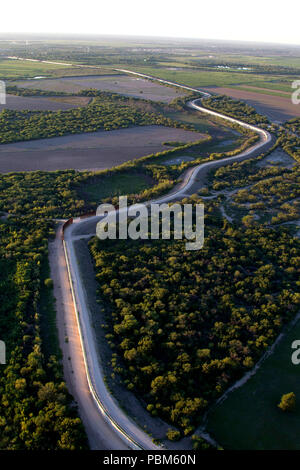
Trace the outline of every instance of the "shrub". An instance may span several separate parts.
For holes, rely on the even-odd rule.
[[[51,278],[47,278],[46,280],[45,278],[44,285],[48,288],[53,288],[53,280]]]
[[[278,406],[281,410],[285,412],[287,411],[289,412],[294,411],[294,410],[296,406],[296,397],[295,393],[291,392],[291,393],[284,394],[282,395],[280,403],[279,402]]]
[[[171,441],[177,441],[180,439],[180,435],[181,436],[179,431],[177,430],[169,429],[166,434],[166,437]]]

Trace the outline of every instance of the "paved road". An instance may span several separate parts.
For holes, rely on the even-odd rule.
[[[96,234],[96,225],[101,218],[99,215],[85,219],[75,219],[73,224],[68,227],[65,232],[65,241],[66,247],[74,290],[74,298],[79,314],[79,325],[82,332],[82,348],[84,349],[86,358],[86,372],[89,376],[91,381],[92,395],[96,395],[95,401],[100,400],[102,405],[107,411],[113,423],[118,423],[119,429],[115,429],[118,435],[124,433],[128,438],[128,445],[133,448],[157,449],[147,434],[142,431],[119,407],[107,390],[103,379],[101,367],[95,344],[95,339],[90,320],[91,315],[89,311],[88,304],[82,283],[80,277],[80,271],[76,256],[75,241],[81,238],[88,238]],[[168,194],[155,200],[147,202],[149,204],[152,202],[162,203],[174,200],[179,200],[194,193],[197,185],[199,189],[199,180],[206,175],[207,171],[215,167],[223,166],[224,164],[242,160],[248,158],[270,146],[272,142],[271,136],[268,132],[255,128],[253,129],[260,134],[260,140],[250,148],[234,157],[229,157],[219,161],[212,161],[197,165],[197,166],[188,170],[185,175],[182,182]],[[203,111],[201,106],[196,100],[189,105],[197,110]],[[248,128],[248,124],[240,123]],[[84,374],[83,370],[80,374]],[[109,420],[105,425],[109,424]]]
[[[57,323],[60,344],[63,354],[64,377],[69,391],[74,397],[78,404],[79,413],[85,427],[91,449],[100,450],[129,450],[128,446],[107,422],[99,410],[90,392],[85,369],[83,354],[75,312],[73,299],[70,287],[65,257],[61,239],[62,227],[62,222],[60,222],[56,234],[55,240],[49,243],[49,259],[51,272],[51,276],[54,282],[54,294],[56,301]]]
[[[64,355],[64,371],[67,383],[78,403],[80,413],[86,428],[91,448],[96,449],[159,449],[153,443],[150,437],[129,418],[118,406],[116,402],[105,387],[101,366],[97,353],[88,304],[81,280],[78,264],[74,247],[74,241],[81,235],[91,236],[95,234],[97,223],[100,217],[93,217],[88,219],[79,220],[69,226],[65,232],[65,243],[61,244],[59,230],[55,240],[50,247],[50,259],[51,273],[54,280],[54,291],[57,301],[57,312],[60,342]],[[217,161],[204,163],[188,170],[179,186],[168,194],[152,202],[162,203],[180,199],[194,193],[195,188],[210,169],[253,156],[270,146],[273,140],[269,133],[256,127],[228,117],[202,107],[200,100],[194,100],[188,104],[193,109],[236,123],[246,128],[250,128],[259,134],[260,138],[259,142],[247,150],[236,156]],[[115,69],[198,93],[205,97],[210,95],[196,89],[123,69]],[[65,335],[68,336],[68,342],[65,341]]]
[[[71,278],[71,283],[73,287],[73,297],[75,308],[75,315],[77,318],[80,341],[84,359],[84,369],[77,370],[77,374],[83,377],[87,377],[89,388],[99,413],[103,416],[106,422],[102,429],[105,434],[106,430],[114,428],[117,439],[122,441],[131,448],[137,450],[141,448],[149,450],[157,450],[159,449],[148,435],[120,409],[116,401],[107,389],[105,383],[100,359],[97,350],[95,336],[91,320],[91,314],[88,304],[82,281],[79,267],[76,256],[73,234],[73,229],[77,225],[75,219],[75,223],[69,226],[65,232],[65,239],[66,259],[69,266],[69,274]],[[84,222],[79,219],[78,224]]]

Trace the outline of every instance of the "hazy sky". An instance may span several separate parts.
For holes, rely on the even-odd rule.
[[[34,0],[18,1],[16,2],[1,2],[0,12],[1,16],[0,32],[35,32],[108,34],[202,38],[275,42],[300,44],[300,33],[299,22],[300,4],[299,0],[272,1],[268,0],[250,0],[246,2],[241,0],[189,0],[185,1],[173,0],[100,0],[54,0],[48,1]]]

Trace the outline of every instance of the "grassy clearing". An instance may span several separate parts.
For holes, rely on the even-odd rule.
[[[84,187],[78,189],[78,194],[90,203],[99,203],[101,200],[106,198],[120,195],[137,194],[148,188],[150,188],[153,184],[152,178],[149,176],[140,172],[139,173],[135,172],[135,173],[112,174],[106,177],[100,177],[97,181],[84,185]]]
[[[212,64],[217,63],[222,63],[227,62],[227,63],[240,65],[241,64],[246,65],[279,66],[296,68],[300,68],[300,57],[287,57],[283,55],[269,56],[260,56],[237,54],[224,53],[220,54],[211,53],[207,57],[207,52],[203,52],[203,54],[196,57],[176,56],[177,63],[186,62],[200,62],[201,60],[206,62],[209,60]]]
[[[241,388],[231,393],[227,399],[213,411],[208,421],[208,429],[216,438],[220,444],[229,449],[273,449],[300,450],[300,444],[299,438],[300,430],[300,366],[293,365],[291,361],[292,350],[291,345],[294,340],[300,338],[300,320],[294,327],[290,329],[284,338],[277,346],[274,353],[268,358],[254,376]],[[295,392],[297,400],[295,413],[285,413],[276,407],[282,395],[290,392]]]
[[[231,127],[226,127],[226,121],[216,120],[202,113],[195,111],[172,111],[166,110],[162,113],[168,118],[175,120],[180,123],[188,125],[192,125],[198,132],[204,133],[208,133],[214,136],[221,135],[226,139],[228,135],[232,135]]]
[[[50,71],[56,70],[63,67],[63,66],[51,64],[47,64],[40,62],[34,62],[10,59],[0,59],[0,77],[4,77],[6,79],[24,77],[32,77],[42,75],[49,75]]]
[[[31,78],[37,76],[43,76],[56,78],[72,76],[79,76],[100,75],[98,76],[116,75],[120,73],[106,67],[98,68],[75,67],[55,64],[49,64],[41,62],[33,62],[25,60],[7,59],[0,59],[0,77],[6,79]],[[60,61],[64,63],[64,60]]]
[[[170,70],[161,68],[149,67],[139,67],[135,69],[140,72],[158,77],[164,79],[172,81],[194,87],[220,86],[224,86],[238,84],[250,84],[265,83],[271,80],[278,79],[278,76],[253,74],[238,72],[225,72],[218,70],[214,71],[190,70]]]
[[[180,150],[172,155],[153,157],[153,159],[147,160],[147,164],[163,164],[168,163],[176,158],[180,157],[193,157],[195,159],[201,158],[206,158],[210,154],[216,152],[218,153],[231,151],[235,149],[245,141],[247,137],[242,137],[238,138],[235,136],[231,141],[225,142],[221,140],[204,141],[196,146],[185,150]],[[181,161],[185,161],[185,158]],[[189,158],[186,159],[188,162]]]

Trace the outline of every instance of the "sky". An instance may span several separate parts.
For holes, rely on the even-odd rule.
[[[49,1],[33,0],[17,0],[12,6],[12,2],[1,2],[0,13],[1,17],[0,32],[59,33],[126,35],[235,40],[266,42],[271,42],[300,45],[300,33],[299,22],[300,4],[299,0],[286,0],[282,2],[270,0],[250,0],[246,2],[239,0],[189,0],[185,1],[173,0],[105,0],[53,0]]]

